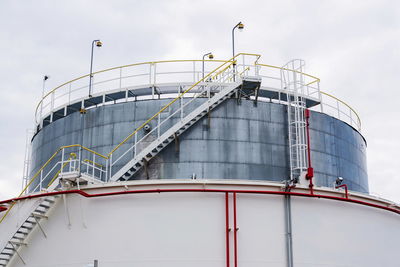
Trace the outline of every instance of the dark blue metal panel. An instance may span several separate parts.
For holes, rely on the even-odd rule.
[[[253,101],[242,100],[240,106],[235,99],[229,99],[211,112],[210,129],[206,117],[201,120],[180,136],[179,152],[173,142],[149,163],[149,175],[151,179],[165,179],[190,178],[194,173],[198,179],[233,179],[282,181],[288,179],[289,173],[286,105],[259,101],[255,107]],[[52,123],[40,131],[33,140],[33,152],[32,173],[38,170],[43,163],[62,145],[81,144],[105,155],[136,128],[154,114],[170,100],[164,99],[121,103],[89,109],[86,114],[73,113]],[[324,114],[312,112],[310,120],[311,152],[316,186],[332,186],[338,176],[343,177],[351,190],[363,192],[368,192],[368,180],[366,170],[365,142],[362,136],[346,123]],[[137,174],[135,179],[145,179],[143,171]],[[126,160],[121,162],[114,168],[114,172],[124,164]],[[121,150],[128,147],[134,140],[130,140]],[[168,112],[161,116],[168,116]]]

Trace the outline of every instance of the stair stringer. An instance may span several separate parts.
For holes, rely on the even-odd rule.
[[[179,136],[203,117],[211,110],[212,110],[219,105],[225,100],[234,94],[241,85],[241,82],[236,82],[224,88],[192,111],[169,129],[157,139],[151,143],[139,153],[112,176],[111,181],[127,180],[131,177],[144,166],[145,162],[150,160],[165,148],[170,143],[175,139],[175,134]]]
[[[33,232],[41,231],[45,235],[44,231],[40,223],[44,219],[48,219],[49,212],[57,205],[58,196],[47,196],[42,198],[39,202],[35,204],[29,213],[26,218],[10,236],[9,240],[0,252],[0,267],[5,267],[10,265],[17,256],[24,264],[28,264],[24,260],[20,253],[22,248],[29,245],[29,241]]]

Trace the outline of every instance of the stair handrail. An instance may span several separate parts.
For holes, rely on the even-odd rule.
[[[160,111],[155,114],[147,120],[130,134],[110,152],[106,155],[109,157],[132,137],[147,124],[157,117],[160,114],[179,99],[183,98],[184,95],[189,92],[195,87],[209,78],[215,79],[220,74],[231,66],[236,64],[236,58],[242,55],[254,56],[257,58],[254,63],[255,67],[261,55],[257,54],[243,53],[239,53],[216,68],[210,72],[204,77],[200,79],[187,89],[181,93],[175,98],[170,102],[160,109]],[[223,70],[218,71],[221,67]],[[213,73],[218,72],[215,74]]]
[[[110,68],[98,71],[92,73],[92,75],[94,75],[110,71],[119,69],[122,70],[122,69],[136,66],[147,65],[153,65],[161,63],[166,63],[187,62],[227,62],[224,60],[220,60],[212,59],[214,60],[203,59],[205,60],[195,59],[191,60],[187,59],[183,59],[179,60],[169,60],[151,61],[136,63],[125,65]],[[35,122],[38,123],[37,118],[38,112],[41,105],[43,105],[43,101],[52,94],[54,93],[59,89],[67,85],[77,81],[81,80],[90,76],[90,74],[86,74],[68,81],[50,90],[50,91],[43,95],[39,102],[37,104],[35,110]]]
[[[35,180],[39,177],[40,173],[44,170],[44,168],[48,166],[57,155],[64,149],[68,148],[77,147],[80,149],[82,149],[101,157],[105,159],[109,159],[107,157],[101,154],[90,149],[79,144],[73,144],[75,145],[62,146],[56,150],[56,151],[36,173],[35,173],[27,184],[20,193],[17,198],[21,197]],[[15,202],[9,206],[5,214],[1,217],[0,222],[1,223],[3,222],[5,218],[9,213],[15,204],[17,202]],[[53,183],[55,179],[59,175],[57,175],[51,180],[47,186],[47,188]],[[61,172],[64,167],[65,166],[61,166],[61,169],[57,173]],[[67,163],[71,160],[70,159],[65,162]]]
[[[33,176],[18,196],[17,198],[21,197],[26,191],[30,186],[37,178],[44,168],[48,166],[53,159],[64,149],[73,147],[77,147],[83,149],[104,159],[109,160],[111,155],[147,124],[155,118],[161,113],[178,100],[180,99],[198,85],[203,82],[210,78],[214,79],[233,65],[234,67],[237,61],[236,58],[240,56],[255,56],[254,66],[257,66],[259,58],[262,56],[258,54],[248,53],[239,53],[228,60],[224,61],[220,60],[216,62],[223,62],[222,64],[207,74],[207,75],[200,79],[187,89],[181,93],[169,103],[162,108],[155,114],[140,126],[137,128],[120,143],[110,152],[106,155],[101,154],[95,151],[83,146],[79,144],[69,145],[60,147],[56,151],[42,166]],[[36,108],[36,113],[38,109],[44,98],[54,92],[59,88],[69,83],[83,78],[89,75],[84,75],[61,85],[55,88],[49,92],[43,97],[39,103]],[[145,62],[136,64],[126,65],[126,67],[130,66],[148,64],[154,64],[154,62]],[[5,215],[0,219],[0,224],[10,211],[13,205],[8,208],[8,209]],[[111,68],[97,72],[96,73],[104,72],[115,69],[122,68],[120,67]],[[172,62],[170,61],[157,61],[160,62]],[[192,61],[190,60],[180,60],[183,61]],[[219,69],[224,68],[221,70]]]

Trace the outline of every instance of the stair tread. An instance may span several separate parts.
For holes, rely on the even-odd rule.
[[[175,139],[175,135],[180,135],[189,128],[205,116],[211,110],[216,107],[231,96],[234,95],[238,88],[239,83],[234,83],[234,86],[224,88],[217,93],[213,94],[209,100],[199,104],[197,108],[191,110],[189,114],[187,114],[185,118],[176,123],[171,127],[167,129],[162,138],[158,137],[158,139],[153,141],[149,146],[145,147],[139,157],[135,156],[135,158],[132,163],[131,167],[116,180],[122,179],[133,176],[141,167],[145,165],[145,162],[150,160],[153,158]],[[168,135],[168,133],[174,133],[174,135]]]

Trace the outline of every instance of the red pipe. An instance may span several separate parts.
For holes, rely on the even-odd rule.
[[[349,199],[348,192],[348,188],[347,184],[341,184],[343,185],[336,186],[336,189],[343,187],[345,188],[345,195],[346,199]]]
[[[233,195],[233,200],[234,218],[234,261],[235,267],[238,267],[238,258],[237,254],[238,250],[237,245],[237,233],[238,229],[237,224],[237,214],[236,197],[236,192],[234,192]]]
[[[7,207],[1,206],[0,207],[0,212],[6,211],[7,209]]]
[[[363,205],[371,207],[383,209],[389,211],[400,214],[400,209],[387,207],[387,206],[375,204],[359,200],[328,195],[313,194],[305,193],[293,192],[277,191],[255,190],[235,190],[213,189],[174,189],[159,189],[137,190],[132,190],[120,191],[105,193],[90,194],[84,191],[80,190],[54,191],[56,192],[43,193],[5,200],[0,202],[0,204],[10,203],[10,202],[28,199],[50,196],[69,194],[78,194],[88,198],[130,194],[158,193],[175,192],[204,192],[227,193],[235,193],[258,194],[283,195],[288,195],[302,197],[321,198],[333,200],[341,201]]]
[[[230,255],[229,244],[230,246],[229,237],[229,230],[230,232],[229,225],[229,197],[228,192],[225,192],[225,206],[226,224],[226,266],[229,267],[230,265]]]
[[[309,109],[305,109],[306,126],[307,142],[307,151],[308,163],[308,167],[307,171],[306,178],[309,179],[309,184],[310,192],[313,196],[314,192],[313,187],[314,187],[313,182],[314,171],[311,164],[311,155],[310,140],[309,125],[310,111]]]

